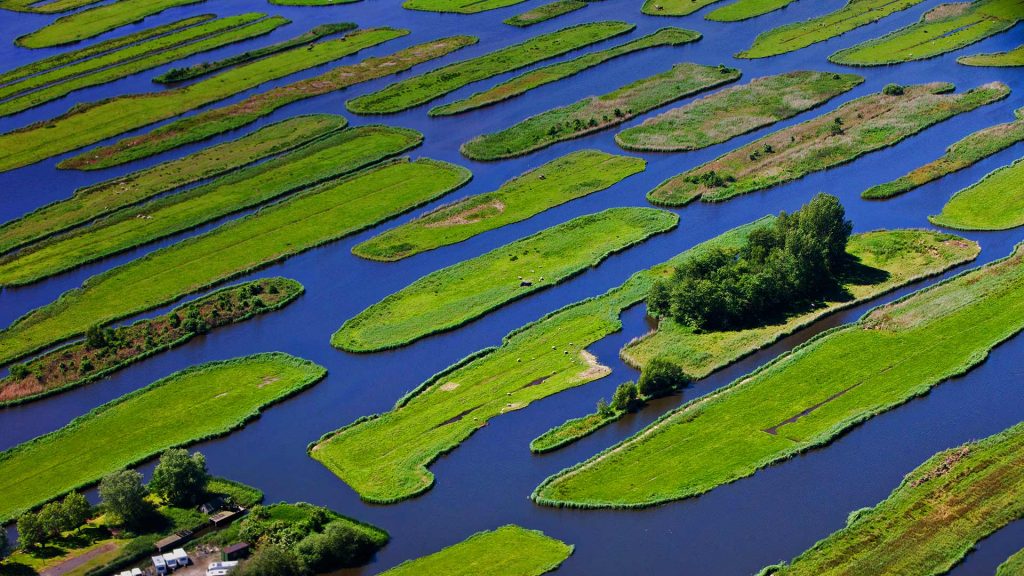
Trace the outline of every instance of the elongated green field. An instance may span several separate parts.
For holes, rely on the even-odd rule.
[[[762,58],[787,53],[833,38],[860,27],[877,21],[899,11],[905,10],[922,2],[924,0],[850,0],[843,8],[822,16],[804,21],[787,24],[760,34],[749,49],[735,55],[739,58]]]
[[[200,235],[192,237],[90,278],[79,288],[66,292],[54,302],[30,312],[0,332],[0,365],[42,348],[84,333],[88,327],[133,315],[170,302],[233,277],[361,230],[448,193],[468,181],[470,173],[462,167],[421,158],[415,162],[395,161],[342,180],[329,182]]]
[[[956,193],[946,204],[939,215],[930,216],[929,220],[936,225],[963,230],[1004,230],[1024,225],[1024,190],[1021,185],[1024,180],[1024,159],[1020,159],[1012,164],[993,171],[978,182]]]
[[[448,13],[473,14],[505,7],[521,3],[525,0],[405,0],[402,5],[406,9],[422,11]]]
[[[206,0],[118,0],[113,3],[92,8],[59,18],[52,23],[32,33],[20,37],[15,40],[16,45],[28,48],[46,48],[78,42],[141,20],[171,8],[201,3]]]
[[[187,156],[77,190],[70,198],[52,203],[0,226],[0,254],[25,245],[183,186],[226,173],[251,163],[301,146],[343,129],[348,122],[344,117],[326,114],[295,117],[270,125],[238,139],[211,147]]]
[[[723,22],[734,22],[748,19],[775,11],[791,4],[795,0],[737,0],[729,4],[716,9],[704,16],[707,20]]]
[[[407,576],[433,574],[444,574],[448,576],[475,576],[481,574],[496,576],[539,576],[556,569],[573,553],[573,547],[537,531],[529,530],[513,525],[506,525],[495,530],[480,532],[459,543],[427,556],[407,561],[383,573],[382,576]]]
[[[477,42],[474,36],[453,36],[413,46],[383,57],[372,57],[355,64],[337,67],[313,78],[296,82],[245,98],[237,103],[201,112],[164,125],[146,134],[125,138],[113,144],[88,151],[59,163],[58,168],[89,170],[107,168],[160,153],[246,126],[288,104],[344,89],[353,85],[407,70],[413,66],[440,57]]]
[[[319,43],[309,49],[299,48],[277,54],[224,72],[183,88],[139,95],[122,96],[75,108],[60,117],[0,135],[0,172],[38,162],[46,158],[98,142],[104,139],[166,119],[299,71],[320,65],[392,39],[406,35],[408,31],[383,28],[356,31],[344,37]]]
[[[686,204],[698,198],[708,202],[724,201],[736,196],[770,188],[816,172],[850,162],[868,153],[893,145],[937,123],[1009,96],[1009,89],[1005,84],[994,82],[960,93],[951,93],[954,86],[941,82],[904,87],[904,93],[899,95],[876,93],[856,99],[814,119],[780,130],[725,154],[716,159],[667,180],[648,193],[647,198],[655,204],[676,206]]]
[[[967,46],[1009,29],[1024,18],[1024,0],[975,0],[971,2],[942,4],[925,13],[920,21],[885,35],[839,51],[829,57],[830,61],[840,64],[858,66],[873,66],[927,59]]]
[[[583,0],[557,0],[548,4],[545,4],[504,20],[503,23],[514,26],[521,27],[526,27],[555,18],[562,15],[584,8],[589,4]]]
[[[429,250],[463,241],[480,233],[526,219],[555,206],[607,188],[628,177],[644,170],[646,163],[640,159],[613,155],[594,150],[584,150],[569,154],[545,164],[505,183],[496,191],[465,198],[427,213],[406,224],[396,227],[355,246],[352,251],[355,255],[372,260],[395,261]]]
[[[730,87],[644,121],[641,125],[624,130],[616,135],[616,142],[626,150],[659,151],[685,151],[699,149],[726,141],[734,137],[794,116],[804,111],[821,105],[833,98],[850,90],[863,82],[862,76],[808,71],[799,71],[757,78],[744,85]]]
[[[1024,107],[1015,111],[1016,120],[1012,122],[996,125],[975,132],[951,145],[940,158],[913,170],[907,174],[892,181],[871,187],[862,193],[862,198],[873,199],[890,198],[907,192],[945,176],[968,167],[1019,142],[1024,140]]]
[[[452,329],[480,317],[504,304],[557,284],[596,265],[610,255],[639,243],[651,236],[675,228],[679,218],[672,213],[648,208],[614,208],[593,214],[582,216],[506,245],[480,256],[448,267],[427,275],[365,310],[346,322],[331,338],[332,345],[347,351],[369,352],[401,347],[429,335]]]
[[[684,63],[675,65],[668,71],[628,84],[601,96],[592,96],[569,105],[553,109],[531,117],[498,132],[481,135],[463,144],[460,149],[463,155],[476,160],[495,160],[523,155],[569,139],[576,138],[620,124],[655,108],[711,88],[732,82],[740,77],[740,72],[734,69]]]
[[[69,11],[99,2],[101,0],[57,0],[50,2],[44,2],[40,3],[39,0],[0,0],[0,8],[13,11],[24,12],[46,13],[47,14]]]
[[[694,496],[747,476],[764,467],[826,443],[853,426],[924,393],[950,377],[964,373],[983,360],[993,347],[1024,329],[1024,248],[1018,246],[1013,255],[873,310],[857,322],[824,333],[751,374],[707,396],[693,400],[666,414],[641,432],[586,461],[549,477],[531,495],[536,502],[553,506],[616,508],[647,506]]]
[[[0,258],[0,286],[15,286],[29,284],[70,269],[200,225],[287,194],[365,167],[408,150],[422,143],[423,135],[413,130],[383,126],[361,126],[330,135],[266,162],[240,169],[206,184],[138,206],[131,206],[111,214],[87,227],[72,230]]]
[[[841,277],[843,293],[832,295],[811,308],[790,316],[784,322],[741,330],[699,331],[690,326],[681,325],[670,318],[661,318],[657,330],[627,344],[619,354],[631,366],[641,369],[654,357],[677,363],[690,377],[702,378],[836,311],[856,305],[917,280],[938,274],[978,257],[980,245],[953,235],[923,230],[882,230],[852,236],[846,250],[856,264]]]
[[[361,0],[269,0],[270,3],[275,5],[290,6],[328,6],[332,5],[353,3]]]
[[[311,386],[326,375],[326,370],[318,365],[281,353],[266,353],[198,366],[178,372],[106,404],[74,420],[63,428],[0,453],[0,488],[4,495],[0,508],[0,521],[7,521],[22,512],[68,492],[97,482],[104,475],[145,460],[166,449],[225,434],[253,419],[266,407]],[[155,417],[185,412],[200,416],[193,418]]]
[[[596,432],[601,428],[622,418],[627,413],[624,411],[615,411],[607,415],[595,412],[582,417],[574,418],[552,428],[532,440],[529,446],[532,453],[538,454],[550,452],[558,449]]]
[[[1019,576],[1024,573],[1024,549],[1014,554],[999,566],[996,572],[996,576]]]
[[[1024,66],[1024,45],[1023,45],[1008,51],[997,53],[977,54],[958,57],[957,63],[970,66],[1008,67]]]
[[[484,349],[436,375],[401,399],[392,411],[360,420],[323,436],[309,454],[354,489],[363,500],[376,503],[391,503],[410,498],[431,489],[435,476],[426,468],[441,455],[449,452],[495,417],[526,407],[532,402],[603,377],[611,373],[586,347],[621,329],[620,312],[644,299],[656,276],[672,271],[665,265],[636,273],[628,281],[602,295],[572,304],[506,335],[500,347]],[[758,222],[731,231],[675,257],[673,263],[715,247],[740,247],[748,235]]]
[[[1024,507],[1019,496],[1024,486],[1024,425],[1018,424],[998,434],[938,453],[908,474],[888,498],[873,507],[854,512],[845,527],[817,543],[790,563],[771,568],[765,573],[783,576],[809,575],[820,576],[881,573],[904,574],[944,574],[953,568],[978,542],[1010,523],[1024,516]],[[998,576],[1019,576],[1022,560],[1019,556],[999,568]]]
[[[642,13],[655,16],[685,16],[693,13],[709,5],[719,2],[720,0],[645,0],[641,9]]]
[[[595,51],[565,62],[556,63],[532,70],[458,101],[434,107],[428,112],[432,116],[442,116],[455,114],[489,105],[516,97],[538,87],[570,77],[614,58],[650,48],[681,45],[699,40],[702,36],[697,32],[675,28],[663,28],[653,33],[605,50]]]
[[[631,31],[636,25],[615,21],[606,21],[583,24],[536,36],[524,42],[503,48],[478,57],[454,63],[420,75],[394,83],[376,92],[361,96],[346,102],[347,109],[357,114],[385,114],[399,112],[431,101],[471,83],[516,70]]]

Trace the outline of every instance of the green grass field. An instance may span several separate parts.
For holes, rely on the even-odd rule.
[[[930,216],[929,221],[936,225],[963,230],[1004,230],[1024,225],[1024,194],[1021,189],[1021,182],[1024,182],[1024,159],[1020,159],[1012,164],[998,169],[985,176],[982,180],[956,193],[946,204],[939,215]]]
[[[518,27],[526,27],[555,18],[562,15],[584,8],[589,4],[583,0],[555,0],[557,1],[546,4],[537,7],[503,20],[503,23]]]
[[[537,454],[551,452],[592,434],[601,428],[622,418],[627,413],[624,411],[615,411],[607,415],[595,412],[581,417],[571,419],[548,430],[531,441],[529,446],[532,453]]]
[[[956,61],[960,64],[971,66],[1006,67],[1024,66],[1024,45],[1005,52],[968,55],[959,57]]]
[[[671,264],[712,248],[741,246],[756,223],[733,230],[687,251],[668,264],[639,272],[607,293],[569,305],[506,335],[500,347],[483,349],[431,378],[399,400],[392,411],[359,420],[324,436],[310,450],[310,455],[354,489],[363,500],[376,503],[390,503],[411,498],[432,488],[435,476],[426,468],[441,455],[449,452],[495,417],[511,411],[525,408],[532,402],[606,376],[611,371],[585,348],[622,328],[619,313],[643,300],[656,277],[669,272]]]
[[[144,19],[168,9],[200,3],[206,0],[119,0],[113,3],[92,8],[61,17],[41,29],[16,39],[15,44],[27,48],[45,48],[75,43]]]
[[[734,69],[684,63],[674,65],[670,70],[626,85],[600,96],[591,96],[569,105],[549,110],[521,121],[501,131],[479,136],[463,144],[460,149],[463,155],[476,160],[494,160],[524,155],[559,142],[579,137],[615,126],[656,108],[702,91],[735,81],[740,77],[740,72]]]
[[[997,568],[996,576],[1019,576],[1024,573],[1024,550],[1021,550],[1011,556]]]
[[[330,6],[340,4],[346,4],[361,1],[359,0],[269,0],[270,4],[285,6]]]
[[[299,116],[269,125],[243,137],[205,149],[190,155],[77,190],[67,199],[54,202],[0,226],[0,254],[106,215],[123,208],[204,179],[218,176],[243,167],[253,162],[282,153],[324,137],[343,129],[348,122],[344,117],[326,114]]]
[[[1024,247],[1019,246],[1012,255],[868,312],[861,320],[821,334],[752,373],[703,397],[697,398],[664,415],[642,431],[586,461],[547,478],[531,495],[537,503],[554,506],[616,508],[642,507],[695,496],[721,485],[744,478],[764,467],[825,444],[852,427],[926,392],[932,387],[981,363],[992,348],[1024,328]]]
[[[525,0],[405,0],[402,5],[406,9],[421,11],[466,14],[473,14],[519,4]]]
[[[1015,121],[992,126],[973,133],[951,145],[940,158],[913,170],[907,174],[892,181],[871,187],[862,193],[862,197],[868,199],[881,199],[893,197],[910,191],[918,187],[970,166],[1021,141],[1024,141],[1024,107],[1015,111]]]
[[[486,231],[524,220],[553,207],[607,188],[630,176],[643,171],[647,163],[640,159],[609,154],[594,150],[581,150],[551,161],[505,183],[495,191],[465,198],[448,205],[437,208],[407,223],[382,233],[354,247],[352,253],[367,259],[383,261],[395,261],[426,251],[460,242]]]
[[[641,12],[648,15],[659,16],[685,16],[697,11],[709,5],[719,2],[720,0],[645,0],[641,8]]]
[[[347,109],[358,114],[383,114],[399,112],[431,101],[471,83],[516,70],[631,31],[636,25],[615,21],[607,21],[583,24],[536,36],[521,43],[502,48],[481,56],[458,62],[394,83],[378,91],[355,98],[346,102]]]
[[[101,0],[56,0],[49,2],[44,2],[40,3],[39,0],[0,0],[0,9],[4,9],[21,12],[31,12],[47,14],[64,12],[73,10],[99,2]]]
[[[685,151],[699,149],[726,141],[734,137],[767,126],[823,104],[833,98],[850,90],[863,82],[862,76],[808,71],[799,71],[757,78],[744,85],[730,87],[701,98],[648,119],[641,124],[618,133],[615,138],[617,144],[627,150],[652,151]]]
[[[507,303],[560,283],[598,264],[610,255],[635,245],[654,235],[675,228],[679,217],[669,212],[648,208],[614,208],[577,218],[500,247],[487,253],[426,275],[348,320],[331,338],[331,345],[350,352],[369,352],[401,347],[427,336],[452,329],[474,320]]]
[[[146,244],[325,181],[352,172],[407,151],[422,143],[423,135],[413,130],[372,125],[357,127],[332,134],[265,162],[238,169],[211,182],[137,206],[129,206],[96,221],[87,227],[73,229],[0,258],[0,287],[26,285],[96,260]]]
[[[855,66],[873,66],[927,59],[970,45],[1009,29],[1024,18],[1024,0],[976,0],[972,2],[942,4],[925,13],[921,20],[916,23],[885,35],[836,52],[829,57],[830,62]]]
[[[748,19],[775,11],[791,4],[795,0],[737,0],[729,4],[716,9],[704,16],[707,20],[723,22],[734,22]]]
[[[424,557],[407,561],[382,573],[382,576],[407,576],[433,574],[452,576],[476,576],[480,574],[495,576],[538,576],[557,569],[573,552],[573,547],[534,530],[529,530],[513,525],[506,525],[495,530],[480,532],[459,543]]]
[[[90,170],[107,168],[154,155],[246,126],[286,105],[344,89],[357,84],[408,70],[412,66],[441,57],[478,41],[474,36],[453,36],[416,45],[382,57],[372,57],[355,64],[336,67],[310,79],[302,80],[245,98],[238,103],[208,110],[169,123],[143,135],[125,138],[113,144],[97,148],[61,162],[59,168]]]
[[[442,116],[455,114],[482,107],[513,98],[541,86],[567,78],[615,58],[650,48],[681,45],[699,40],[702,36],[697,32],[675,28],[663,28],[653,33],[604,50],[594,51],[565,62],[561,62],[534,69],[487,89],[460,100],[432,108],[428,113],[432,116]]]
[[[467,182],[471,175],[465,168],[422,158],[414,162],[395,161],[341,180],[329,182],[262,209],[254,214],[227,223],[213,230],[152,252],[144,257],[114,268],[86,280],[82,287],[66,292],[54,302],[30,312],[0,332],[0,365],[45,347],[84,333],[89,326],[106,323],[154,308],[236,276],[364,229],[442,196]]]
[[[909,8],[918,4],[924,0],[850,0],[843,8],[819,17],[800,22],[787,24],[760,34],[749,49],[735,55],[739,58],[762,58],[787,53],[833,38],[860,27],[875,22],[892,14]]]
[[[952,93],[952,84],[938,82],[904,87],[905,92],[899,95],[873,94],[855,99],[830,112],[775,132],[725,154],[716,159],[667,180],[648,193],[647,198],[655,204],[675,206],[684,205],[698,198],[708,202],[724,201],[736,196],[766,189],[801,178],[809,174],[851,162],[866,154],[895,144],[937,123],[1007,97],[1010,89],[997,81],[965,92]]]
[[[104,475],[145,460],[166,449],[225,434],[257,416],[262,409],[314,384],[326,375],[325,369],[310,362],[281,353],[267,353],[197,366],[176,373],[92,410],[57,431],[44,435],[0,453],[0,489],[5,494],[0,506],[0,521],[6,521],[27,510],[72,490],[93,484]],[[202,416],[193,418],[181,417],[185,412]]]
[[[121,96],[87,105],[77,106],[62,116],[0,135],[0,172],[30,164],[163,120],[255,87],[263,83],[314,67],[407,34],[404,30],[379,28],[356,31],[341,38],[318,43],[310,49],[302,48],[284,52],[235,68],[182,88],[138,95]]]
[[[998,434],[938,453],[911,472],[887,498],[873,507],[852,512],[845,527],[822,540],[789,563],[770,568],[763,573],[784,576],[811,575],[820,576],[879,573],[933,575],[946,573],[962,560],[978,542],[1010,523],[1024,516],[1024,507],[1019,496],[1024,486],[1024,425],[1017,425]],[[996,573],[1005,576],[1019,575],[1020,557]]]

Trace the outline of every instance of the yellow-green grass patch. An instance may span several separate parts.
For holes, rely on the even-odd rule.
[[[1024,44],[1006,52],[978,54],[962,56],[957,59],[957,63],[970,66],[1007,67],[1011,67],[1024,66]]]
[[[620,419],[627,413],[623,410],[614,410],[607,414],[596,412],[581,417],[570,419],[559,425],[553,427],[531,441],[529,446],[532,453],[539,454],[554,451],[596,432],[601,428]]]
[[[81,41],[141,20],[171,8],[201,3],[206,0],[118,0],[113,3],[92,8],[59,18],[50,24],[34,32],[15,39],[17,45],[28,48],[44,48],[65,45]]]
[[[581,0],[557,0],[557,1],[542,5],[504,20],[503,23],[514,26],[521,27],[526,27],[555,18],[562,15],[584,8],[588,5],[588,2]]]
[[[1024,573],[1024,550],[1021,550],[1012,555],[996,569],[996,576],[1019,576]]]
[[[930,216],[929,221],[936,225],[963,230],[1004,230],[1024,225],[1024,158],[1009,165],[998,169],[985,176],[982,180],[956,193],[946,204],[939,215]]]
[[[407,561],[383,573],[382,576],[406,576],[432,574],[451,576],[476,576],[483,573],[492,576],[539,576],[556,569],[573,553],[573,547],[537,531],[529,530],[513,525],[506,525],[495,530],[480,532],[459,543],[427,556]]]
[[[405,0],[402,5],[406,9],[421,11],[466,14],[473,14],[519,4],[525,0]]]
[[[733,22],[740,21],[752,18],[778,10],[792,3],[795,0],[736,0],[730,4],[720,7],[709,13],[704,17],[708,20],[723,22]]]
[[[22,12],[30,12],[48,14],[64,12],[73,10],[99,2],[101,0],[54,0],[50,1],[42,0],[0,0],[0,9]]]
[[[719,2],[720,0],[645,0],[641,8],[641,12],[648,15],[659,16],[685,16],[693,13],[709,5]]]

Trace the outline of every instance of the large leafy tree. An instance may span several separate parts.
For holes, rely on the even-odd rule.
[[[169,449],[162,454],[159,463],[156,467],[149,485],[150,491],[175,506],[181,507],[194,505],[205,496],[210,476],[207,470],[205,457],[200,453],[190,455],[186,449]]]
[[[142,482],[142,475],[134,470],[122,470],[105,476],[100,483],[99,492],[104,509],[109,513],[115,516],[126,526],[135,527],[141,524],[151,513],[152,507],[146,499],[147,491]]]

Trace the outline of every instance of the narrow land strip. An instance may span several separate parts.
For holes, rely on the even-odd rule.
[[[930,216],[929,221],[936,225],[962,230],[1004,230],[1024,225],[1024,193],[1021,189],[1021,184],[1024,180],[1024,157],[1009,165],[995,170],[976,183],[956,193],[946,204],[939,215]]]

